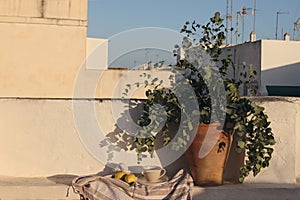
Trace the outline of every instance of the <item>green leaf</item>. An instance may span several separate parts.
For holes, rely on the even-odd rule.
[[[238,128],[240,132],[246,131],[246,129],[245,125],[241,124],[240,125],[239,123]]]
[[[183,136],[186,137],[188,135],[186,131],[187,130],[183,130]]]
[[[154,83],[159,79],[157,77],[153,79],[152,82],[153,83]]]
[[[245,132],[243,131],[237,131],[237,135],[240,137],[243,137],[245,134]]]
[[[244,149],[245,145],[245,142],[243,141],[239,141],[238,140],[237,145],[240,149]]]
[[[259,172],[262,166],[260,164],[256,164],[255,167]]]
[[[129,84],[127,84],[126,87],[129,87],[127,88],[131,89],[131,85]]]
[[[179,151],[180,148],[179,145],[174,142],[175,143],[172,143],[171,149],[175,151]]]
[[[242,149],[237,147],[236,149],[235,147],[236,152],[238,153],[242,153],[244,151]]]
[[[270,145],[275,145],[276,143],[277,142],[273,139],[271,139],[269,140],[268,141]]]
[[[200,111],[198,110],[194,110],[193,112],[192,110],[192,115],[195,116],[196,116],[200,115]]]
[[[187,141],[190,141],[190,135],[187,135],[186,138]]]
[[[192,131],[193,129],[192,123],[189,121],[188,124],[189,131]]]

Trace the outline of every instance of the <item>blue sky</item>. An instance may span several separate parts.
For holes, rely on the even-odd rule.
[[[174,63],[175,59],[172,52],[175,44],[180,44],[182,39],[182,35],[178,35],[180,30],[185,22],[195,20],[201,24],[207,23],[209,19],[216,11],[220,12],[224,19],[226,15],[226,0],[128,0],[89,0],[88,15],[89,24],[88,29],[88,37],[105,38],[109,38],[108,61],[110,67],[124,67],[132,68],[146,63],[164,60],[166,65]],[[278,34],[278,39],[281,39],[282,33],[288,32],[293,40],[293,33],[294,23],[300,16],[300,0],[256,0],[256,14],[256,29],[257,39],[275,39],[276,25],[276,11],[286,12],[290,13],[279,15]],[[236,13],[241,10],[242,6],[249,8],[254,8],[254,0],[232,0],[233,4],[233,27],[236,28]],[[244,15],[244,24],[245,28],[244,35],[244,41],[249,39],[249,35],[253,28],[253,17],[250,10],[248,15]],[[239,36],[238,43],[242,42],[242,27],[241,18],[239,18]],[[165,28],[158,30],[146,30],[139,32],[142,27],[154,27]],[[140,45],[149,39],[148,44],[152,42],[155,44],[153,49],[148,47],[152,45]],[[296,35],[296,39],[300,39],[300,30]],[[236,43],[236,38],[233,34],[232,43]],[[168,32],[164,30],[173,30],[175,32]],[[228,37],[228,44],[232,40]],[[139,31],[130,31],[138,28]],[[152,37],[153,36],[157,32],[158,36]],[[162,48],[163,51],[157,50]],[[125,48],[131,46],[131,48]]]
[[[225,18],[226,8],[226,0],[150,0],[89,0],[88,21],[89,19],[88,36],[91,37],[108,38],[115,34],[129,29],[145,27],[158,27],[167,28],[179,31],[186,20],[195,20],[201,23],[206,23],[215,11],[220,11]],[[293,37],[293,24],[300,15],[300,0],[257,0],[257,4],[256,31],[258,39],[275,38],[276,16],[276,11],[289,12],[289,14],[285,14],[279,15],[279,28],[278,35],[281,36],[282,28],[284,32],[289,32]],[[236,13],[244,5],[249,8],[253,8],[254,0],[233,0],[233,11],[234,17],[233,21],[234,27],[236,22]],[[249,38],[248,36],[252,29],[253,25],[253,18],[250,14],[245,17],[245,39]],[[296,37],[300,37],[299,32]],[[238,28],[241,30],[241,26]]]

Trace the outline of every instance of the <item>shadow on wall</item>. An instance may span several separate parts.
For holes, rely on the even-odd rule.
[[[136,129],[134,128],[138,123],[138,121],[143,112],[143,100],[130,100],[128,107],[120,117],[115,125],[115,129],[111,132],[107,134],[105,139],[99,142],[99,146],[102,147],[107,146],[109,151],[108,152],[108,158],[107,163],[112,163],[115,155],[122,151],[128,152],[131,151],[135,151],[136,147],[134,140],[134,136],[138,132],[132,132]],[[177,160],[170,164],[166,164],[164,161],[165,156],[171,156],[173,155],[157,154],[160,160],[162,165],[165,166],[168,176],[174,176],[179,170],[183,168],[187,168],[187,163],[185,158],[183,154],[177,158]],[[159,149],[163,147],[163,137],[161,132],[158,132],[156,136],[155,148]],[[173,138],[174,136],[172,133],[176,134],[177,132],[178,126],[173,125],[169,125],[170,130],[170,137]],[[128,166],[129,170],[140,171],[141,166],[137,160],[136,166]],[[145,148],[145,152],[142,154],[142,158],[149,156]],[[119,128],[119,124],[120,126],[126,129],[123,130]]]
[[[263,94],[267,94],[270,96],[300,96],[300,80],[299,76],[300,72],[300,62],[299,62],[288,65],[279,67],[272,69],[262,71],[261,79],[262,85],[262,89],[261,93]]]
[[[261,78],[263,86],[270,85],[292,86],[300,86],[300,80],[299,76],[300,72],[300,62],[299,62],[279,67],[272,69],[262,71],[262,75]]]
[[[70,186],[72,185],[72,181],[76,178],[80,176],[76,175],[70,174],[55,174],[57,175],[49,176],[47,178],[48,180],[56,184],[60,184]],[[97,175],[101,176],[105,176],[113,174],[114,170],[111,166],[112,166],[111,162],[109,165],[105,165],[105,168],[101,171],[95,174],[88,174],[85,176]]]

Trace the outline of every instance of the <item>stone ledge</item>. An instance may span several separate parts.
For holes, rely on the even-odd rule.
[[[0,23],[12,23],[31,24],[40,24],[51,25],[70,26],[80,26],[87,27],[88,23],[87,20],[66,19],[56,18],[51,18],[33,17],[20,17],[4,16],[0,16]]]
[[[254,184],[247,183],[242,184],[226,184],[221,186],[215,187],[208,187],[204,188],[200,187],[195,187],[193,193],[193,199],[210,200],[241,200],[239,199],[248,200],[254,200],[252,199],[261,200],[299,200],[300,196],[300,184],[265,184],[259,183],[261,184],[253,183]]]
[[[4,177],[0,177],[0,200],[59,200],[64,199],[73,200],[79,200],[79,195],[75,194],[70,186],[72,181],[75,176],[69,176],[57,177],[52,177],[42,178],[24,178]],[[69,195],[67,198],[66,196],[68,192],[69,187]]]
[[[0,177],[0,199],[3,200],[26,200],[57,200],[62,199],[75,200],[79,200],[79,196],[73,192],[71,187],[69,191],[69,197],[66,197],[69,185],[75,176],[67,176],[55,176],[44,178],[22,178]],[[205,200],[241,200],[239,199],[248,200],[259,199],[268,200],[299,200],[300,194],[300,184],[226,184],[216,187],[194,187],[193,192],[193,199],[198,200],[198,199]]]

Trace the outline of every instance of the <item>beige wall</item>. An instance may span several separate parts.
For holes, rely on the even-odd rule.
[[[296,134],[296,162],[295,160],[296,164],[296,175],[298,178],[298,183],[300,183],[300,130],[299,132],[300,128],[300,112],[297,111],[296,118],[296,128],[295,126]],[[300,105],[298,102],[297,105],[297,110],[300,109]]]
[[[92,98],[119,99],[126,96],[123,95],[127,84],[131,84],[133,86],[136,82],[144,83],[145,79],[142,75],[146,73],[151,75],[152,78],[149,79],[149,82],[156,77],[161,78],[164,82],[165,86],[169,86],[169,81],[168,79],[171,74],[170,71],[166,71],[148,70],[147,71],[141,70],[128,70],[124,69],[118,70],[119,69],[97,70],[87,69],[83,66],[77,74],[76,82],[74,84],[74,89],[73,98]],[[145,98],[144,90],[141,86],[139,89],[132,87],[132,98]]]
[[[104,70],[108,68],[108,39],[92,38],[87,38],[86,56],[87,56],[86,64],[86,68],[89,69],[93,69]]]
[[[87,0],[0,0],[0,16],[4,16],[31,17],[56,18],[57,19],[72,19],[87,20]]]
[[[95,173],[101,170],[103,165],[95,160],[85,149],[80,141],[74,126],[71,100],[21,99],[0,99],[0,109],[2,110],[0,118],[0,138],[0,160],[1,164],[0,171],[0,175],[11,176],[29,177],[36,176],[48,176],[56,174],[78,174]]]
[[[73,85],[77,72],[85,57],[85,42],[86,28],[82,27],[43,25],[30,24],[30,25],[6,23],[8,24],[0,24],[0,67],[0,96],[5,97],[72,97]]]
[[[0,153],[0,163],[5,163],[0,166],[0,175],[13,176],[48,176],[56,174],[89,174],[98,172],[103,169],[105,163],[101,163],[94,158],[85,148],[81,142],[75,124],[73,116],[72,100],[28,99],[12,99],[2,98],[0,101],[0,107],[1,111],[0,118]],[[284,97],[279,98],[271,97],[261,97],[254,100],[265,107],[272,124],[273,131],[276,137],[277,142],[271,163],[269,168],[263,170],[261,174],[254,178],[248,177],[247,182],[260,182],[291,183],[295,182],[295,177],[300,175],[300,164],[299,159],[300,155],[299,144],[300,134],[299,130],[300,124],[299,118],[300,108],[300,99]],[[112,115],[112,101],[118,101],[117,99],[111,100],[100,99],[98,100],[73,100],[84,104],[91,102],[95,105],[95,112],[100,127],[99,134],[106,134],[113,131],[116,123]]]
[[[115,70],[111,69],[113,70],[108,70],[104,71],[103,75],[100,77],[98,87],[97,85],[96,97],[105,98],[120,98],[125,97],[123,94],[125,90],[127,84],[132,84],[132,86],[137,82],[144,83],[145,78],[141,77],[144,73],[150,74],[152,78],[148,80],[149,82],[157,77],[163,81],[164,86],[168,87],[170,83],[168,78],[172,73],[169,71],[161,71],[153,70],[149,71],[137,70]],[[145,91],[144,87],[135,88],[136,87],[132,87],[132,94],[131,98],[145,98]]]
[[[27,0],[11,1],[0,1],[0,52],[0,97],[48,97],[52,98],[63,97],[71,97],[73,92],[73,84],[76,78],[77,72],[85,58],[86,42],[86,11],[84,6],[87,0],[76,0],[68,1],[64,0],[56,1],[45,1],[45,16],[39,18],[37,11],[40,1]],[[63,15],[68,12],[68,16]],[[57,17],[57,19],[52,19],[52,17]]]

